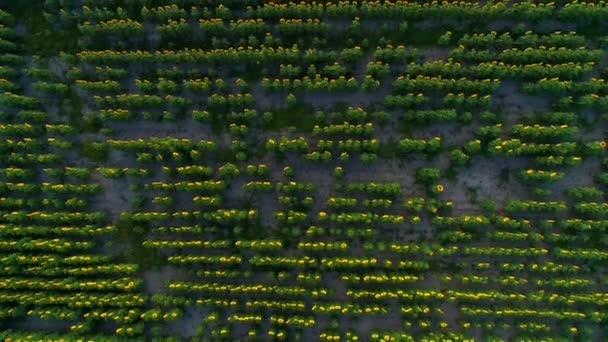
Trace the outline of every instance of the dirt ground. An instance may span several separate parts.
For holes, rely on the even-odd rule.
[[[191,117],[191,112],[206,103],[206,95],[193,95],[183,89],[179,95],[190,97],[194,101],[176,121],[145,121],[138,109],[134,121],[105,123],[106,133],[86,132],[70,139],[77,145],[88,139],[103,141],[107,139],[125,140],[156,137],[169,137],[216,141],[219,152],[193,163],[217,168],[230,160],[241,166],[263,164],[269,168],[269,175],[255,178],[245,175],[227,181],[230,185],[222,192],[223,208],[256,208],[260,217],[260,228],[252,224],[240,228],[251,229],[251,239],[275,239],[286,231],[298,229],[303,232],[316,223],[320,211],[332,212],[327,203],[330,197],[351,196],[335,190],[337,184],[360,182],[397,182],[401,190],[388,209],[369,209],[361,205],[344,211],[371,212],[382,214],[405,215],[403,201],[413,197],[429,197],[423,185],[416,183],[416,170],[422,167],[437,167],[443,172],[439,182],[446,190],[437,198],[454,203],[451,215],[482,214],[481,200],[495,200],[498,214],[504,213],[504,203],[510,199],[527,199],[531,197],[530,189],[517,180],[516,172],[535,167],[532,158],[474,155],[466,167],[453,168],[447,153],[475,138],[477,129],[486,124],[476,111],[471,122],[452,122],[423,125],[406,124],[402,118],[406,110],[394,109],[386,125],[375,124],[373,136],[387,152],[395,147],[390,145],[403,138],[426,139],[441,137],[442,152],[429,158],[423,155],[403,157],[396,155],[364,165],[358,153],[352,153],[349,161],[343,162],[336,158],[327,163],[307,162],[301,154],[289,153],[282,160],[262,147],[269,138],[305,136],[312,150],[319,139],[364,139],[356,136],[311,136],[310,129],[286,125],[267,129],[258,121],[244,139],[232,135],[224,128],[220,133],[209,124],[198,122]],[[204,265],[170,266],[165,258],[175,254],[218,254],[226,251],[193,249],[157,251],[143,247],[143,241],[151,239],[214,239],[213,233],[162,234],[156,228],[160,225],[179,225],[173,221],[152,222],[147,226],[125,226],[120,213],[136,211],[212,210],[193,203],[192,197],[203,194],[193,192],[135,191],[132,178],[107,179],[94,170],[89,182],[99,184],[104,188],[100,194],[87,198],[91,205],[89,209],[106,213],[108,224],[116,224],[121,230],[114,241],[101,240],[95,251],[144,266],[138,274],[143,281],[143,295],[172,294],[167,285],[171,281],[211,282],[192,274],[197,270],[208,269]],[[421,276],[416,282],[391,285],[390,289],[430,289],[438,291],[467,288],[441,278],[462,266],[463,273],[472,272],[473,264],[490,258],[417,254],[401,255],[389,250],[366,250],[366,243],[429,245],[439,243],[438,229],[431,224],[431,215],[423,212],[420,224],[374,224],[372,237],[349,239],[349,256],[370,256],[382,261],[427,261],[434,267],[431,271],[399,270]],[[406,62],[393,65],[390,75],[380,81],[379,89],[369,92],[306,93],[296,92],[297,102],[313,109],[303,120],[286,120],[309,125],[318,110],[327,112],[341,106],[361,107],[371,112],[383,107],[385,97],[394,93],[391,85],[398,75],[408,74]],[[522,94],[520,81],[504,80],[493,94],[489,111],[496,113],[502,122],[501,138],[510,138],[512,126],[521,122],[524,114],[551,112],[555,97]],[[305,194],[313,197],[314,203],[303,223],[285,224],[277,222],[274,215],[289,208],[278,203],[278,193],[248,193],[242,189],[252,179],[277,182],[313,182],[316,190]],[[229,280],[241,284],[251,283],[293,285],[331,289],[335,293],[327,300],[347,302],[350,298],[347,292],[351,287],[335,270],[319,269],[321,280],[318,284],[302,284],[295,276],[301,270],[288,270],[286,279],[276,280],[276,272],[263,268],[258,272],[247,260],[254,252],[231,248],[225,253],[238,255],[247,261],[233,267],[237,270],[256,270],[252,276]],[[404,315],[400,313],[401,305],[419,306],[425,302],[389,300],[389,313],[381,316],[356,317],[343,315],[338,319],[340,332],[353,330],[365,340],[373,330],[406,331]],[[135,153],[110,149],[107,159],[96,162],[80,157],[76,151],[66,152],[66,163],[72,166],[149,167],[153,176],[136,180],[141,185],[167,180],[158,163],[143,165],[135,160]],[[562,180],[542,187],[552,191],[551,200],[567,201],[564,191],[572,186],[592,185],[601,168],[599,158],[587,158],[580,166],[560,169],[567,174]],[[212,310],[194,305],[187,308],[180,319],[163,324],[163,334],[196,340],[199,336],[199,325]],[[82,121],[81,117],[69,118],[64,109],[80,110],[79,115],[98,113],[91,95],[76,89],[72,95],[80,99],[65,106],[48,96],[43,107],[56,122]],[[248,81],[257,112],[285,110],[287,92],[265,92],[260,81]],[[4,328],[68,332],[70,322],[28,318],[19,322],[10,322]],[[419,55],[418,62],[446,61],[453,47],[440,47],[432,40],[416,46]],[[268,252],[286,256],[309,254],[296,246],[299,241],[344,240],[346,235],[313,237],[302,235],[286,239],[284,250]],[[446,300],[432,308],[443,310],[442,317],[451,329],[460,330],[462,321],[469,318],[462,314],[458,304]],[[332,327],[331,315],[314,314],[317,324],[303,333],[302,341],[315,341],[321,331]],[[411,25],[416,29],[434,36],[440,24],[457,27],[471,24],[450,20],[422,20]],[[237,138],[251,144],[252,155],[244,162],[234,161],[231,145]],[[576,30],[577,26],[550,20],[524,26],[537,31]],[[589,124],[572,140],[587,141],[604,139],[605,129]],[[367,63],[376,59],[372,51],[348,70],[360,82],[365,77]],[[143,66],[128,66],[129,78],[123,81],[128,92],[137,92],[135,81]],[[22,76],[17,80],[24,95],[39,96],[29,76]],[[70,65],[54,56],[48,63],[48,69],[57,74],[65,74]],[[146,38],[151,47],[163,39],[153,25],[145,24]],[[511,30],[516,23],[507,20],[490,22],[484,30]],[[168,208],[151,202],[153,196],[172,196],[176,203]],[[348,29],[351,20],[330,20],[333,29],[342,32]],[[236,239],[233,226],[220,226],[219,236]],[[608,57],[604,56],[590,77],[597,77],[608,64]],[[512,245],[548,247],[547,242],[519,241]],[[309,252],[317,259],[341,254],[337,252]],[[332,173],[337,165],[345,168],[344,178],[339,180]],[[441,107],[440,98],[433,96],[426,109]],[[525,259],[531,262],[553,261],[553,255]],[[592,110],[581,110],[580,116],[592,119],[599,114]],[[380,28],[376,23],[365,23],[361,26],[370,33]],[[493,246],[495,242],[484,238],[474,242],[478,246]],[[295,175],[290,179],[282,173],[285,166],[293,167]],[[222,319],[245,307],[241,302],[239,308],[222,311]],[[138,194],[142,194],[145,202],[141,208],[133,208]],[[379,267],[369,270],[354,268],[351,273],[361,274],[383,269]],[[19,34],[25,34],[27,29],[21,21],[14,30]],[[23,68],[34,66],[35,59],[27,56]],[[473,329],[474,338],[483,340],[481,329]],[[248,326],[237,327],[236,335],[245,334]],[[224,77],[234,92],[233,75]],[[326,227],[346,229],[348,225],[335,223]],[[315,299],[307,297],[302,299],[309,308]],[[262,332],[270,328],[266,319],[261,325]],[[395,20],[386,20],[387,27],[395,26]],[[512,337],[507,331],[502,338],[508,341]],[[502,262],[508,258],[496,258],[493,263]],[[374,299],[360,301],[374,305]],[[354,194],[360,202],[365,196]],[[352,287],[375,288],[358,284]],[[499,275],[492,270],[483,274]],[[164,107],[151,110],[162,113]],[[414,37],[421,41],[426,37]]]

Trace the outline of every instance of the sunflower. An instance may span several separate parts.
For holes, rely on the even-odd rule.
[[[444,191],[444,186],[440,184],[439,183],[436,187],[437,192],[441,192],[440,193]]]

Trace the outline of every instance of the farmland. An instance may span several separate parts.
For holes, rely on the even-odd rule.
[[[606,129],[608,122],[608,5],[603,1],[352,1],[304,2],[243,0],[17,0],[0,2],[0,336],[5,341],[597,341],[608,340],[608,162]]]

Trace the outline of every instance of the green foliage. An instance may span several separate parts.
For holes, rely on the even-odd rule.
[[[489,199],[485,199],[480,201],[480,205],[479,203],[481,209],[488,213],[492,213],[495,212],[496,208],[496,202],[493,200]]]
[[[565,190],[565,194],[571,198],[576,201],[591,200],[598,200],[603,198],[604,192],[594,187],[590,186],[575,186]]]
[[[0,254],[2,265],[0,320],[10,340],[132,340],[177,341],[187,336],[195,341],[252,340],[438,341],[491,340],[597,340],[608,318],[603,280],[608,226],[604,189],[608,184],[608,161],[603,133],[608,103],[604,66],[606,4],[535,2],[428,3],[410,2],[310,2],[107,0],[49,0],[41,1],[5,1],[0,8]],[[200,321],[193,334],[178,329],[193,315]],[[383,327],[379,322],[396,312],[401,326]],[[371,317],[379,319],[368,335],[358,335]],[[455,321],[446,310],[448,301],[460,311]],[[576,178],[588,182],[591,175],[596,184],[574,185]],[[579,32],[563,31],[569,25]]]
[[[218,175],[220,178],[229,179],[239,175],[241,173],[240,172],[237,166],[231,163],[226,163],[218,168]]]
[[[419,168],[416,172],[416,181],[422,184],[429,185],[437,182],[441,177],[441,170],[437,168],[427,167],[422,167],[424,168]]]
[[[463,152],[459,149],[453,149],[449,154],[449,158],[451,162],[454,166],[463,166],[467,164],[469,160],[469,156]]]
[[[443,46],[447,46],[450,44],[452,37],[452,32],[449,31],[447,32],[441,36],[439,38],[437,42],[439,45]]]
[[[105,161],[108,156],[109,148],[107,144],[90,140],[84,140],[81,145],[81,151],[82,155],[86,157],[95,161]]]

